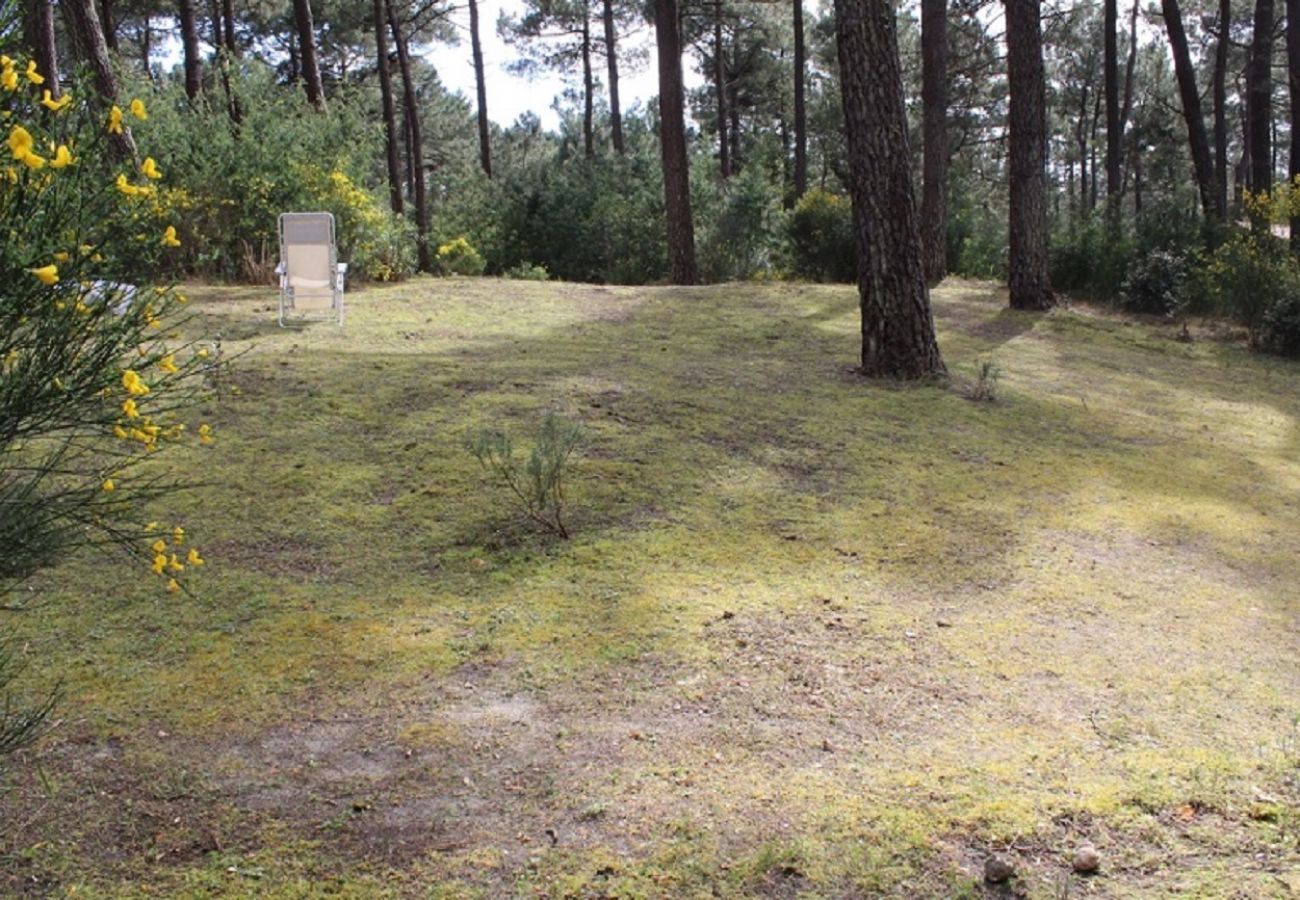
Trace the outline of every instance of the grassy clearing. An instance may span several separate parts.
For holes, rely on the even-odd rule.
[[[970,403],[958,389],[866,385],[851,373],[857,323],[852,289],[795,285],[634,289],[476,280],[425,281],[356,293],[346,328],[276,329],[270,290],[194,289],[201,317],[235,361],[210,412],[219,444],[177,452],[175,466],[200,486],[158,517],[184,520],[209,560],[194,597],[171,597],[127,569],[74,559],[36,585],[45,603],[15,620],[39,678],[62,674],[70,696],[54,737],[0,780],[0,882],[7,889],[91,894],[696,896],[980,896],[983,857],[1003,851],[1019,865],[1013,892],[1029,896],[1289,896],[1300,888],[1300,504],[1300,369],[1210,338],[1178,344],[1173,329],[1082,310],[1016,315],[989,286],[951,283],[934,295],[948,365],[968,379],[991,357],[1000,371],[997,403]],[[555,542],[524,527],[461,444],[466,430],[487,425],[528,433],[549,409],[585,423],[592,441],[571,482],[572,542]],[[1087,880],[1070,874],[1069,855],[1084,841],[1102,850],[1103,873]]]

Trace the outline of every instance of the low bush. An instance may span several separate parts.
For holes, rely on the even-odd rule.
[[[857,277],[857,256],[850,199],[813,187],[798,200],[788,220],[787,231],[790,243],[791,267],[795,276],[821,282],[854,282]]]
[[[1174,251],[1160,250],[1132,259],[1119,293],[1119,305],[1128,311],[1173,316],[1183,311],[1188,303],[1188,284],[1191,267],[1188,258]]]
[[[457,237],[438,246],[436,256],[440,273],[447,275],[476,276],[482,275],[486,267],[485,260],[465,237]]]

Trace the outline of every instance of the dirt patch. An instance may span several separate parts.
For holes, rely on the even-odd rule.
[[[313,580],[327,581],[334,577],[339,567],[321,548],[304,539],[280,535],[269,535],[257,540],[220,540],[209,543],[205,549],[205,555],[213,559],[222,560],[236,566],[279,576],[307,577]]]

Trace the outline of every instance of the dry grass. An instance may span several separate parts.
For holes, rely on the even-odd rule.
[[[184,519],[210,559],[194,598],[176,599],[94,560],[72,561],[40,582],[44,605],[16,621],[39,678],[62,675],[70,694],[55,734],[0,779],[0,883],[5,891],[102,895],[767,896],[981,896],[980,865],[995,850],[1017,861],[1012,894],[1030,896],[1290,896],[1300,889],[1300,602],[1300,369],[1220,341],[1176,342],[1171,329],[1084,309],[1039,316],[1013,314],[989,285],[949,283],[934,298],[949,366],[970,379],[987,358],[1000,370],[996,403],[973,404],[944,387],[892,388],[852,376],[856,315],[851,289],[794,285],[624,289],[484,280],[425,281],[355,294],[347,326],[279,331],[265,291],[194,289],[204,324],[241,356],[211,411],[220,444],[175,458],[179,473],[204,484],[159,517]],[[524,528],[460,444],[467,429],[490,424],[526,433],[549,408],[584,422],[593,440],[572,481],[574,540],[560,544]],[[1100,876],[1074,877],[1069,855],[1087,841],[1104,855]]]

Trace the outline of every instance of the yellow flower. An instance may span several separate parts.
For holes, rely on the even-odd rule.
[[[173,354],[168,354],[160,360],[158,364],[159,369],[168,374],[173,374],[179,371],[178,367],[175,364]]]
[[[31,153],[34,145],[34,140],[31,134],[20,125],[15,125],[12,129],[8,138],[7,143],[14,159],[21,160],[26,154]]]
[[[115,425],[113,431],[114,435],[119,439],[124,440],[128,438],[128,432],[119,425]]]
[[[53,264],[27,270],[45,285],[52,286],[59,282],[59,278],[57,266]]]
[[[178,546],[183,545],[185,536],[185,530],[179,525],[173,529],[172,535],[173,541]]]
[[[50,90],[46,88],[43,92],[41,104],[51,111],[57,112],[62,110],[70,103],[72,99],[71,95],[66,93],[62,95],[57,99],[53,98]]]
[[[187,563],[192,566],[201,566],[205,564],[205,560],[202,559],[197,548],[191,548],[187,556]]]
[[[180,591],[180,586],[175,578],[170,578],[167,584],[167,590],[171,593],[175,593]]]
[[[75,161],[66,145],[61,144],[57,148],[54,157],[50,162],[51,167],[57,169],[61,169],[70,165]]]
[[[136,98],[131,101],[129,106],[131,114],[137,119],[142,121],[147,120],[148,116],[145,106],[142,100]]]
[[[33,60],[29,60],[26,68],[25,75],[30,84],[36,85],[40,85],[45,82],[45,78],[38,73],[37,68],[37,63]]]
[[[146,533],[152,532],[158,529],[159,525],[158,521],[152,521],[146,524],[145,529]]]
[[[168,568],[173,572],[180,572],[184,570],[184,565],[179,560],[175,554],[172,554],[169,561]]]
[[[46,159],[32,152],[28,151],[20,159],[27,167],[35,170],[43,168],[46,163]]]
[[[130,419],[138,418],[139,414],[136,402],[133,398],[129,397],[122,402],[121,408],[124,414]]]
[[[138,373],[131,369],[123,370],[122,377],[122,384],[125,390],[133,396],[143,396],[149,393],[150,389],[141,378]]]
[[[161,242],[164,246],[171,247],[177,247],[181,246],[181,242],[177,236],[176,228],[170,224],[165,230]]]
[[[101,486],[103,491],[107,492],[111,492],[115,490],[115,486],[114,482],[111,478],[104,481]]]
[[[151,157],[146,157],[140,167],[141,173],[151,180],[156,180],[162,178],[162,173],[157,167],[155,160]]]
[[[201,444],[209,445],[214,442],[211,426],[205,423],[199,425],[198,432]]]
[[[6,65],[0,73],[0,85],[4,90],[12,92],[16,90],[18,86],[18,74],[11,61],[10,65]]]
[[[63,251],[53,253],[54,260],[58,263],[65,263],[70,261],[70,253]]]
[[[167,561],[167,556],[160,554],[156,554],[153,559],[152,567],[151,568],[154,573],[160,575],[164,573]]]
[[[110,110],[106,129],[109,134],[123,134],[123,112],[117,105],[113,105]]]
[[[140,191],[137,187],[129,183],[127,177],[124,173],[120,173],[117,177],[115,183],[116,188],[122,193],[127,196],[136,196]]]
[[[196,355],[198,358],[205,359],[209,357],[210,353],[207,348],[202,348],[197,351]]]

